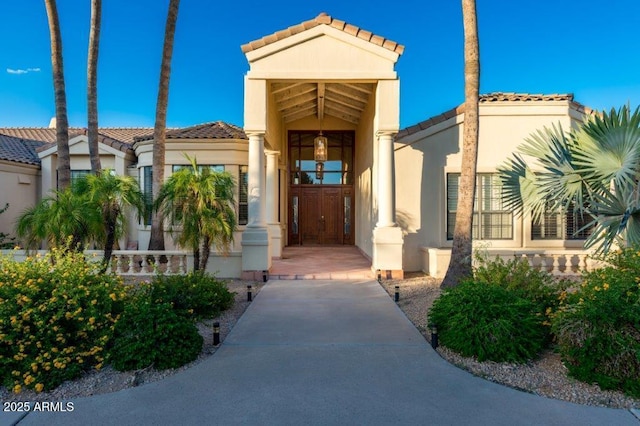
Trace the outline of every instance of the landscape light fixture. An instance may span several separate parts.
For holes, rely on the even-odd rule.
[[[213,325],[213,345],[215,346],[219,344],[220,342],[220,323],[218,322],[214,322]]]

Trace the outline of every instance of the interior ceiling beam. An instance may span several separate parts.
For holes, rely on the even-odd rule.
[[[324,117],[325,101],[325,83],[318,83],[317,86],[317,116],[321,123]]]
[[[353,99],[360,102],[367,103],[369,99],[368,95],[358,90],[354,89],[342,84],[332,84],[327,86],[327,91],[345,96]]]
[[[359,116],[355,116],[338,111],[328,106],[326,108],[326,114],[354,124],[358,124],[359,120]]]
[[[302,85],[306,83],[301,82],[297,82],[295,83],[272,83],[271,86],[271,93],[274,95],[283,91],[297,87]]]
[[[303,110],[292,113],[288,115],[283,114],[283,118],[286,123],[292,122],[297,120],[303,118],[317,114],[317,111],[314,103],[311,108],[307,110]]]
[[[343,83],[343,85],[352,89],[361,91],[367,95],[369,95],[374,92],[373,91],[373,84],[369,83]]]
[[[308,92],[310,93],[305,93],[282,101],[277,103],[277,109],[280,111],[300,105],[307,103],[315,103],[316,97],[316,93]]]
[[[330,101],[345,105],[346,106],[355,109],[359,111],[363,111],[366,107],[366,103],[354,100],[354,99],[335,93],[327,91],[325,95],[326,101]]]
[[[309,103],[307,104],[301,105],[297,107],[288,109],[281,112],[282,116],[285,117],[290,116],[296,114],[300,112],[305,112],[308,114],[306,115],[311,115],[315,114],[317,110],[316,108],[317,108],[315,103]]]
[[[307,93],[316,91],[316,85],[312,83],[304,83],[300,84],[293,84],[289,87],[280,91],[274,95],[274,101],[279,102],[297,96]]]
[[[325,103],[326,109],[331,108],[331,109],[357,117],[360,116],[361,111],[358,110],[349,106],[346,106],[329,100]]]

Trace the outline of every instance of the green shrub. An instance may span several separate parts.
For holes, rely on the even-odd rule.
[[[99,273],[99,263],[88,261],[82,254],[64,249],[53,249],[46,257],[33,256],[22,262],[18,262],[9,257],[0,257],[0,379],[3,385],[19,393],[22,388],[31,388],[39,391],[52,389],[64,381],[78,377],[84,371],[102,366],[105,350],[111,340],[114,324],[123,307],[124,288],[119,278],[113,275]]]
[[[115,343],[109,354],[108,359],[116,370],[124,371],[144,368],[152,365],[158,369],[176,368],[196,359],[201,351],[203,340],[192,320],[177,313],[173,308],[170,303],[164,302],[157,303],[151,299],[151,289],[143,287],[131,295],[122,316],[115,326]]]
[[[234,294],[228,291],[225,283],[203,272],[191,272],[185,275],[157,275],[152,282],[151,298],[157,303],[169,303],[179,315],[192,318],[196,320],[215,317],[221,312],[231,307],[234,302]]]
[[[534,303],[539,313],[546,313],[548,308],[554,309],[558,307],[561,292],[571,284],[564,280],[557,281],[550,273],[532,267],[526,259],[511,259],[506,261],[499,257],[493,260],[477,255],[479,266],[474,269],[474,280],[497,285],[515,293],[520,297],[527,299]]]
[[[564,303],[552,318],[552,329],[557,337],[559,350],[570,375],[585,382],[599,384],[602,389],[620,389],[633,396],[640,397],[640,251],[636,248],[614,253],[605,258],[609,266],[585,274],[581,285],[575,292],[569,293]]]
[[[441,344],[465,356],[475,356],[479,361],[490,360],[501,362],[524,362],[537,356],[544,346],[546,338],[545,328],[542,323],[544,317],[540,315],[535,304],[500,286],[479,281],[467,280],[450,290],[446,290],[434,303],[429,313],[429,323],[436,325]]]

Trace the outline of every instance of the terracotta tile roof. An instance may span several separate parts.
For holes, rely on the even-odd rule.
[[[573,94],[551,94],[547,95],[543,94],[513,93],[498,92],[480,95],[479,99],[479,103],[509,102],[532,102],[567,101],[577,109],[587,113],[591,111],[589,108],[573,100],[574,98]],[[396,136],[397,139],[413,134],[454,117],[464,112],[464,103],[443,113],[428,119],[410,127],[400,130]]]
[[[315,27],[319,25],[328,25],[351,35],[385,48],[401,55],[404,50],[404,46],[381,36],[373,34],[370,32],[332,17],[323,12],[313,19],[274,33],[240,46],[244,54],[267,45],[294,35]]]
[[[206,123],[184,128],[167,130],[166,134],[166,139],[248,139],[242,128],[238,126],[220,121]],[[147,135],[134,138],[135,142],[153,139],[153,133]]]
[[[0,160],[4,160],[26,164],[39,165],[40,161],[36,151],[40,146],[49,146],[51,145],[44,142],[31,140],[26,140],[10,136],[0,134]]]
[[[0,133],[18,138],[27,139],[52,143],[56,142],[56,129],[47,127],[39,128],[33,128],[17,127],[15,128],[0,128]],[[99,133],[114,140],[131,144],[136,136],[142,136],[153,132],[153,128],[100,128]],[[69,136],[74,137],[85,133],[87,129],[71,127],[69,130]]]

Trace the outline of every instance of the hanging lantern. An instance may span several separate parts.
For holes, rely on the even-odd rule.
[[[314,140],[314,157],[315,161],[321,163],[327,160],[327,138],[323,135],[321,130],[319,134]]]
[[[323,179],[324,163],[320,162],[317,162],[316,165],[316,179],[321,180]]]

